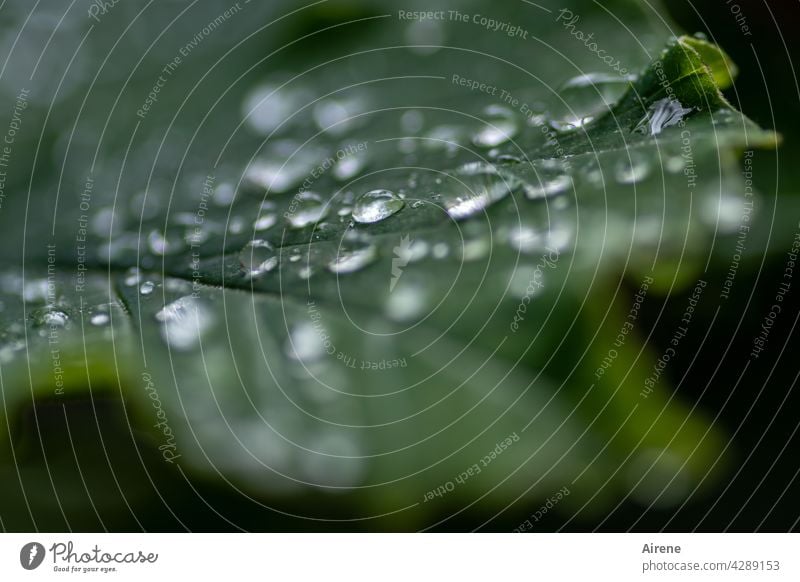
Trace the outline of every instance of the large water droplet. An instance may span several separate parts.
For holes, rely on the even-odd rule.
[[[266,241],[262,240],[254,240],[247,243],[240,253],[239,258],[242,267],[250,277],[257,277],[274,269],[278,264],[278,257],[272,245]]]
[[[356,222],[368,224],[378,222],[387,218],[400,211],[404,205],[404,201],[391,191],[382,189],[370,191],[362,195],[357,201],[352,212],[352,217]]]
[[[302,228],[316,223],[328,216],[329,212],[329,206],[325,204],[321,196],[313,192],[307,191],[298,194],[290,204],[287,219],[290,225],[295,228]]]

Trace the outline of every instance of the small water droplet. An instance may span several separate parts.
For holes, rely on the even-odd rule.
[[[404,201],[391,191],[383,189],[377,189],[365,193],[357,200],[352,212],[353,220],[360,223],[367,224],[378,222],[383,220],[399,212],[405,205]]]
[[[525,225],[521,225],[514,228],[509,232],[508,241],[511,247],[521,252],[530,253],[540,248],[541,243],[541,239],[538,233],[531,227]]]
[[[328,269],[332,272],[336,274],[352,273],[360,270],[372,263],[376,260],[378,256],[376,247],[372,244],[366,243],[351,249],[340,249],[337,255],[328,265]]]
[[[90,319],[90,323],[95,326],[100,327],[107,325],[110,321],[110,317],[109,314],[100,312],[102,313],[96,313],[92,315]]]
[[[246,221],[244,217],[240,216],[231,216],[228,226],[228,229],[231,234],[240,234],[244,232],[246,225]]]
[[[285,123],[298,109],[298,104],[306,102],[308,96],[304,90],[286,86],[282,87],[271,84],[265,84],[257,87],[248,93],[241,108],[246,124],[257,133],[268,135]]]
[[[402,280],[393,290],[390,294],[386,306],[386,311],[388,316],[392,319],[399,322],[403,322],[412,320],[420,316],[425,310],[427,303],[425,294],[422,288],[417,285],[408,283]]]
[[[493,105],[486,108],[484,112],[488,116],[484,126],[472,136],[472,142],[479,147],[493,148],[513,139],[519,130],[519,124],[513,111],[503,106],[497,105]]]
[[[432,256],[437,259],[442,259],[446,258],[449,254],[450,250],[447,244],[443,242],[433,244],[432,251]]]
[[[535,169],[535,174],[530,181],[524,183],[523,188],[525,192],[525,196],[532,200],[544,198],[565,192],[572,186],[572,178],[568,172],[568,167],[564,164],[556,160],[547,160],[540,163]]]
[[[332,172],[335,178],[340,181],[346,181],[351,179],[360,174],[366,165],[367,160],[365,155],[352,154],[344,157],[336,163],[332,170]]]
[[[637,183],[647,178],[650,173],[651,167],[650,162],[642,155],[636,152],[631,151],[628,159],[620,160],[615,169],[615,177],[618,182],[622,184],[632,184]]]
[[[304,322],[293,327],[287,339],[284,350],[287,356],[291,359],[305,363],[311,363],[319,360],[326,354],[326,347],[322,339],[322,334],[317,331],[312,323]]]
[[[257,277],[272,270],[278,265],[279,259],[272,245],[266,241],[262,240],[254,240],[247,243],[240,253],[239,260],[242,267],[250,277]]]
[[[204,303],[199,299],[189,295],[180,298],[173,302],[166,305],[154,315],[156,320],[162,323],[161,332],[162,337],[171,348],[181,351],[192,350],[198,346],[202,338],[211,328],[214,320],[212,313]]]
[[[24,301],[34,303],[39,303],[47,301],[49,297],[54,290],[51,290],[50,285],[47,279],[32,279],[34,280],[23,281],[21,282],[22,286],[21,293]]]
[[[744,212],[742,200],[734,196],[726,195],[721,196],[717,195],[707,199],[704,205],[705,214],[707,223],[717,226],[721,232],[733,232],[738,228]]]
[[[172,237],[167,238],[164,234],[156,230],[149,232],[148,239],[148,247],[153,254],[161,256],[171,254],[177,252],[182,248],[183,244],[182,238]]]
[[[318,102],[313,109],[313,117],[317,126],[321,131],[334,135],[343,135],[355,127],[361,120],[357,117],[366,107],[365,99],[359,96],[343,98],[328,98]]]
[[[468,218],[482,211],[491,205],[507,196],[520,183],[513,176],[501,174],[496,166],[480,162],[474,162],[465,165],[458,169],[453,176],[449,176],[447,182],[443,184],[441,195],[442,204],[449,215],[456,220]]]
[[[479,236],[470,239],[464,240],[461,251],[461,257],[463,261],[474,261],[479,260],[487,256],[492,248],[491,239],[487,236]]]
[[[262,215],[256,220],[253,226],[255,231],[262,231],[267,230],[273,226],[277,223],[277,216],[271,213]]]
[[[405,40],[409,50],[417,54],[426,56],[434,54],[440,50],[445,40],[445,30],[440,22],[435,20],[416,20],[409,22],[405,30]]]
[[[667,170],[672,173],[679,173],[683,171],[685,167],[685,161],[681,155],[673,155],[675,156],[670,156],[666,159],[665,166]]]
[[[135,286],[139,284],[141,277],[140,269],[136,267],[131,267],[125,274],[124,284],[129,287]]]
[[[459,150],[459,146],[464,140],[465,136],[465,132],[463,128],[452,126],[442,125],[433,128],[429,131],[423,143],[426,149],[437,151],[444,150],[450,153],[454,154]]]
[[[287,219],[290,225],[294,228],[303,228],[316,223],[328,216],[330,209],[328,205],[324,203],[322,197],[314,192],[307,191],[301,193],[296,196],[289,208],[289,213]]]
[[[227,182],[222,182],[214,188],[212,199],[216,205],[226,207],[233,203],[236,193],[234,184]]]
[[[556,129],[563,132],[572,131],[584,127],[599,115],[605,112],[629,89],[632,78],[603,73],[590,73],[577,76],[564,83],[559,90],[559,101],[553,108],[551,125]]]
[[[146,296],[152,294],[155,288],[155,283],[151,281],[144,281],[140,286],[139,290],[140,294]]]
[[[62,328],[66,326],[69,321],[69,316],[63,311],[56,309],[51,309],[42,313],[41,318],[41,324],[51,327],[57,327]]]
[[[400,125],[403,131],[409,134],[415,134],[421,131],[424,126],[424,115],[418,110],[412,109],[403,113],[400,119]]]

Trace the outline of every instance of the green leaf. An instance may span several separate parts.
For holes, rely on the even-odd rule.
[[[777,138],[732,109],[719,90],[731,84],[736,69],[720,49],[699,38],[671,38],[634,3],[612,3],[624,16],[625,27],[650,40],[641,53],[616,19],[589,2],[573,2],[580,26],[639,73],[616,75],[552,12],[527,6],[491,7],[496,22],[524,22],[525,38],[480,30],[480,23],[449,20],[429,25],[370,15],[317,7],[312,21],[352,31],[354,47],[328,46],[313,25],[305,51],[281,48],[256,72],[211,88],[224,66],[202,71],[195,100],[210,102],[205,119],[178,109],[172,86],[191,87],[187,80],[172,80],[159,110],[138,123],[129,144],[103,152],[88,182],[79,170],[67,178],[76,185],[53,226],[54,206],[43,201],[25,238],[25,265],[8,264],[0,284],[4,333],[0,350],[2,393],[16,453],[25,409],[89,395],[121,399],[137,440],[173,470],[286,512],[315,519],[378,520],[381,528],[433,527],[442,516],[464,512],[486,521],[517,503],[537,503],[565,486],[572,490],[561,506],[590,517],[625,499],[668,508],[714,482],[722,472],[723,435],[700,411],[676,398],[666,376],[652,377],[661,352],[648,342],[643,322],[628,317],[637,299],[624,288],[644,289],[648,301],[695,286],[720,239],[735,232],[742,214],[740,156],[745,149],[774,146]],[[352,217],[364,192],[390,190],[356,223]],[[91,193],[91,217],[84,217],[75,192]],[[410,39],[449,48],[407,48]],[[164,112],[177,113],[166,135]],[[20,233],[3,234],[11,249]],[[314,500],[299,510],[292,499]],[[297,194],[304,186],[319,198]],[[301,71],[294,80],[280,71]]]

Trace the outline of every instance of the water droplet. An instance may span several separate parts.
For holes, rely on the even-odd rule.
[[[498,105],[494,105],[486,108],[484,112],[488,116],[484,126],[472,136],[472,142],[479,147],[493,148],[513,139],[519,130],[519,125],[513,111],[503,106]]]
[[[552,115],[553,119],[552,126],[559,131],[573,131],[586,125],[599,115],[607,111],[630,87],[631,78],[622,76],[603,73],[589,73],[572,78],[563,84],[559,90],[559,101],[553,108]]]
[[[216,205],[226,207],[233,203],[236,192],[235,187],[232,183],[226,182],[221,182],[214,190],[212,199]]]
[[[341,207],[337,212],[337,215],[343,217],[348,216],[352,213],[353,209],[350,207]]]
[[[366,165],[367,160],[365,155],[352,154],[344,157],[336,163],[332,170],[332,172],[335,178],[340,181],[346,181],[351,179],[360,174]]]
[[[255,222],[253,226],[255,231],[262,231],[267,230],[276,224],[277,220],[277,216],[275,214],[269,213],[260,216]]]
[[[156,230],[149,232],[148,239],[148,247],[153,254],[161,256],[175,253],[183,247],[183,242],[182,238],[171,236],[168,238],[163,234]]]
[[[567,173],[565,168],[559,165],[545,166],[536,168],[535,174],[530,181],[524,183],[523,187],[526,197],[533,200],[536,199],[546,198],[567,191],[572,185],[572,177]]]
[[[441,194],[442,204],[449,215],[456,220],[468,218],[482,211],[494,203],[506,197],[519,183],[515,177],[500,174],[496,166],[480,162],[474,162],[465,165],[458,169],[453,176],[449,176]]]
[[[307,191],[301,193],[296,196],[289,208],[289,213],[287,219],[290,225],[294,228],[302,228],[316,223],[328,216],[329,212],[329,206],[324,203],[322,197],[314,192]]]
[[[690,108],[684,108],[678,100],[670,98],[664,98],[653,103],[649,108],[647,113],[634,128],[634,132],[648,134],[654,136],[659,134],[663,129],[680,123],[694,109]]]
[[[370,191],[362,195],[357,201],[353,209],[352,216],[356,222],[367,224],[379,222],[400,211],[406,203],[391,191],[382,189]]]
[[[336,274],[352,273],[360,270],[375,261],[378,256],[377,250],[374,245],[367,243],[351,249],[340,249],[337,255],[328,265],[328,269],[332,272]]]
[[[433,128],[429,131],[423,143],[426,149],[437,151],[444,150],[453,154],[457,152],[460,144],[464,141],[465,132],[462,128],[453,126],[442,125]]]
[[[289,358],[305,363],[312,363],[322,358],[326,352],[325,344],[322,339],[324,330],[318,331],[312,323],[304,322],[293,327],[287,339],[284,351]]]
[[[50,295],[56,291],[51,289],[47,279],[32,279],[34,280],[22,281],[21,282],[22,287],[21,292],[24,302],[39,303],[47,301]]]
[[[632,184],[637,183],[647,178],[650,173],[651,166],[648,160],[642,155],[636,152],[631,151],[628,159],[621,160],[617,165],[615,171],[615,177],[618,182],[622,184]]]
[[[487,256],[492,248],[491,239],[487,236],[479,236],[470,239],[464,240],[461,251],[461,257],[463,261],[474,261],[479,260]]]
[[[572,228],[566,225],[561,225],[557,226],[553,225],[547,233],[547,246],[558,251],[563,251],[569,248],[574,242],[574,232]]]
[[[416,20],[409,23],[405,30],[405,39],[409,49],[413,52],[420,55],[430,55],[439,51],[445,40],[445,32],[440,22],[433,20]]]
[[[139,290],[140,294],[146,296],[152,294],[155,288],[155,283],[151,281],[144,281],[140,286]]]
[[[403,113],[400,119],[400,125],[403,131],[409,134],[416,134],[422,130],[424,126],[424,115],[418,110],[412,109]]]
[[[420,286],[404,282],[400,282],[393,290],[389,296],[386,306],[387,315],[393,320],[401,322],[408,321],[416,318],[424,312],[427,303],[425,294]]]
[[[511,247],[521,252],[530,253],[541,247],[541,240],[539,234],[531,227],[525,225],[521,225],[512,229],[508,235],[508,241]]]
[[[446,258],[449,254],[450,250],[446,243],[440,242],[433,245],[432,250],[432,256],[437,259],[442,259]]]
[[[429,246],[427,242],[421,239],[417,239],[410,242],[407,249],[407,257],[410,263],[417,262],[427,257],[429,250]]]
[[[90,319],[90,323],[95,326],[101,327],[106,325],[110,322],[110,318],[109,314],[100,312],[102,313],[96,313],[92,315]]]
[[[717,226],[721,232],[733,232],[738,228],[743,214],[743,204],[742,200],[734,196],[727,195],[717,196],[709,197],[705,202],[705,214],[707,223]]]
[[[266,241],[262,240],[254,240],[247,243],[240,253],[239,260],[242,267],[250,277],[257,277],[274,269],[279,263],[278,257],[272,245]]]
[[[357,116],[366,109],[365,99],[358,97],[350,97],[348,98],[327,98],[317,103],[313,109],[313,117],[316,124],[321,131],[334,135],[343,135],[355,127],[362,120]]]
[[[181,351],[188,351],[198,346],[202,338],[211,328],[214,320],[211,312],[205,304],[199,299],[190,295],[182,297],[159,310],[155,316],[156,320],[162,323],[161,332],[162,338],[174,349]]]
[[[245,117],[245,123],[252,129],[261,134],[266,135],[270,134],[285,122],[300,108],[299,104],[306,102],[308,97],[305,90],[270,84],[265,84],[257,87],[248,93],[243,103],[242,112]]]
[[[69,316],[63,311],[56,309],[51,309],[43,312],[41,315],[41,324],[51,327],[57,327],[62,328],[66,326],[69,321]]]
[[[232,216],[228,224],[228,229],[231,234],[241,234],[245,229],[246,225],[246,221],[244,217],[240,216]]]
[[[685,167],[685,161],[681,155],[673,155],[675,156],[670,156],[666,159],[665,166],[667,170],[672,173],[679,173],[683,171]]]
[[[136,267],[132,267],[126,271],[124,282],[125,286],[131,287],[139,284],[141,277],[140,269]]]

